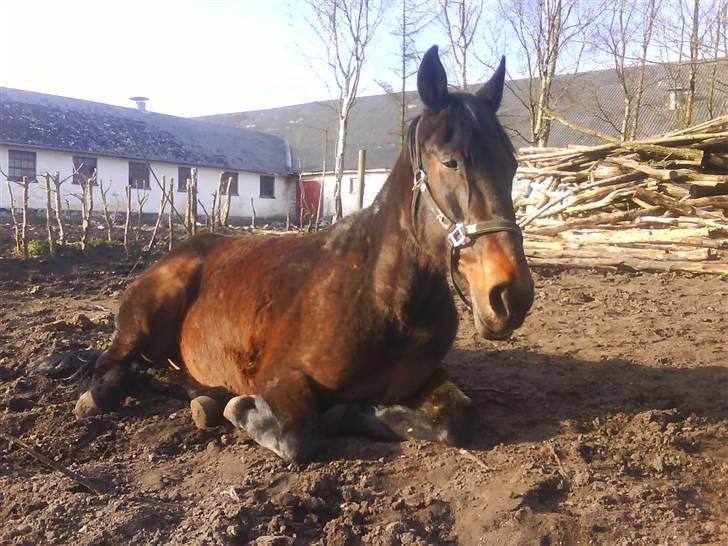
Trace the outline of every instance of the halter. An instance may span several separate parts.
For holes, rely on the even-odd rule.
[[[460,248],[470,245],[477,237],[489,233],[508,231],[522,236],[519,226],[514,222],[501,218],[467,224],[463,221],[452,220],[438,204],[431,192],[427,180],[427,174],[422,165],[422,159],[419,148],[419,118],[416,118],[410,130],[409,148],[414,174],[412,191],[413,195],[411,203],[411,220],[414,237],[418,241],[416,225],[417,208],[421,197],[427,208],[435,217],[438,223],[447,233],[446,238],[450,246],[449,272],[452,283],[458,295],[468,309],[472,311],[472,305],[459,284],[455,275],[455,264]]]

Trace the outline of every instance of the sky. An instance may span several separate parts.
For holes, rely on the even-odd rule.
[[[149,96],[148,110],[180,116],[191,116],[258,109],[336,98],[336,88],[326,84],[330,71],[317,62],[323,55],[322,45],[306,23],[301,5],[295,0],[123,0],[0,0],[0,86],[16,88],[125,106],[133,106],[129,96]],[[389,67],[395,60],[396,45],[389,28],[382,26],[369,52],[360,94],[380,94],[383,90],[374,80],[397,81]],[[428,40],[439,41],[434,32],[426,32],[421,39]]]

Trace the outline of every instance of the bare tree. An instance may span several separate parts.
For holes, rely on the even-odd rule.
[[[634,139],[638,128],[641,103],[644,92],[644,79],[648,51],[651,43],[655,19],[662,0],[645,0],[641,2],[631,2],[627,0],[616,0],[616,2],[606,5],[601,20],[597,22],[596,42],[597,48],[602,49],[611,57],[623,97],[623,109],[619,120],[613,120],[613,113],[598,106],[606,122],[613,126],[622,141]],[[636,59],[636,66],[631,64]]]
[[[519,55],[526,61],[527,85],[525,90],[514,89],[514,93],[528,110],[530,121],[530,142],[538,146],[546,146],[549,140],[551,121],[549,114],[555,107],[558,97],[554,95],[552,88],[558,67],[564,64],[565,53],[573,46],[574,52],[570,71],[575,72],[581,59],[590,18],[590,12],[586,7],[580,12],[578,0],[541,0],[534,2],[527,0],[499,0],[501,14],[512,29],[520,50]],[[588,8],[595,9],[594,4]]]
[[[8,179],[6,180],[9,199],[9,206],[14,229],[15,247],[16,255],[21,255],[24,247],[21,241],[22,234],[21,236],[20,226],[16,214],[16,210],[14,195],[12,189],[12,182]]]
[[[341,199],[341,184],[343,175],[349,115],[358,93],[362,69],[364,64],[366,51],[383,17],[383,7],[382,0],[305,0],[314,15],[308,23],[325,47],[327,63],[333,74],[336,85],[339,91],[338,128],[335,161],[334,209],[333,221],[339,220],[343,214]]]
[[[725,95],[726,83],[723,79],[726,72],[719,73],[719,66],[726,67],[726,59],[728,55],[728,39],[725,26],[728,25],[728,0],[716,0],[709,11],[713,15],[705,17],[708,24],[706,43],[711,62],[709,72],[706,106],[710,118],[716,117],[721,111],[725,111]],[[717,96],[717,91],[720,86],[724,99],[722,108]]]
[[[110,214],[109,210],[108,205],[107,195],[113,185],[110,181],[109,187],[105,188],[102,180],[99,180],[99,186],[103,212],[107,230],[107,240],[112,242],[113,236],[112,229],[113,225]]]
[[[377,80],[377,82],[387,95],[395,101],[399,112],[399,125],[397,133],[400,139],[400,144],[404,146],[407,124],[406,115],[407,111],[406,90],[407,84],[411,77],[416,74],[421,57],[420,51],[416,42],[421,33],[432,21],[434,17],[431,12],[431,0],[401,0],[401,4],[398,9],[393,23],[394,29],[392,33],[397,40],[398,45],[397,58],[397,65],[392,69],[396,76],[400,88],[395,90],[388,82]]]
[[[706,45],[709,40],[708,31],[716,17],[715,9],[719,2],[703,3],[699,0],[666,0],[659,21],[659,36],[660,58],[670,82],[674,96],[674,107],[678,128],[685,128],[692,124],[695,110],[696,94],[699,65],[709,56],[710,47]]]
[[[51,257],[56,257],[56,246],[52,223],[52,204],[51,196],[52,192],[51,185],[51,175],[46,172],[44,176],[45,185],[46,207],[46,225],[49,248],[49,253]]]
[[[448,41],[450,56],[456,71],[457,81],[459,89],[466,89],[468,82],[468,63],[472,56],[472,48],[474,44],[474,40],[478,34],[478,29],[483,9],[483,0],[438,0],[439,8],[439,18]]]

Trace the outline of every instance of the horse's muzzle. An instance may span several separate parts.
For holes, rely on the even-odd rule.
[[[500,283],[490,289],[486,299],[487,303],[483,305],[483,295],[479,297],[475,294],[471,294],[473,305],[473,317],[476,328],[480,335],[489,340],[500,340],[507,339],[518,328],[522,325],[532,305],[534,296],[533,283],[529,274],[527,279],[516,281]]]

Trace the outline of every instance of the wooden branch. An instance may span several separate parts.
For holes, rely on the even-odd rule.
[[[63,182],[60,177],[60,172],[56,171],[52,179],[54,184],[55,194],[55,211],[59,234],[59,243],[61,247],[64,247],[66,242],[64,224],[62,216],[63,216],[61,197],[61,186]]]
[[[610,224],[633,220],[647,214],[653,214],[660,210],[660,207],[649,207],[651,208],[618,212],[616,213],[604,213],[585,218],[576,219],[559,225],[542,227],[531,228],[533,233],[548,235],[555,235],[564,231],[571,230],[582,227],[595,226],[602,224]]]
[[[29,256],[28,247],[28,235],[27,235],[29,216],[29,182],[28,178],[24,176],[22,179],[22,216],[21,235],[22,233],[21,244],[22,257],[27,260]]]
[[[174,205],[174,181],[173,177],[170,181],[169,190],[169,194],[170,211],[168,217],[168,251],[171,252],[174,246],[174,214],[173,214],[175,210]]]
[[[45,173],[44,178],[45,184],[46,206],[46,225],[49,248],[49,253],[51,257],[56,257],[56,246],[52,223],[52,208],[51,193],[52,193],[49,173]]]
[[[7,185],[9,197],[9,206],[14,229],[15,246],[16,254],[17,256],[21,256],[22,252],[21,235],[19,223],[16,214],[15,209],[15,205],[14,196],[12,190],[12,183],[10,180],[6,180]]]
[[[712,262],[693,262],[621,259],[617,257],[597,258],[532,258],[528,259],[530,266],[564,266],[574,268],[583,268],[590,269],[600,266],[608,266],[618,268],[628,268],[633,270],[656,271],[663,271],[668,272],[677,271],[709,274],[728,275],[728,263]]]
[[[102,495],[105,493],[86,478],[51,459],[29,446],[24,442],[10,434],[0,431],[0,436],[10,442],[15,444],[38,461],[54,470],[61,472],[66,476],[96,495]]]

